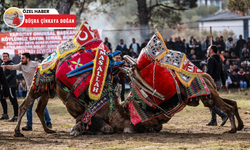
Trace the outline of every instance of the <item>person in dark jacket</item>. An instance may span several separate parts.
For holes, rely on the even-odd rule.
[[[2,94],[4,98],[4,99],[8,99],[9,96],[8,87],[7,81],[4,73],[2,67],[0,67],[0,88],[2,85]]]
[[[13,106],[14,114],[13,118],[8,121],[10,122],[15,122],[17,121],[18,113],[18,104],[16,96],[16,72],[15,70],[11,70],[5,69],[4,71],[8,85],[9,95],[10,96],[9,98]],[[7,110],[8,110],[6,99],[5,100],[3,96],[1,96],[1,102],[3,109],[3,114],[0,120],[5,120],[9,119]],[[13,61],[9,59],[9,53],[5,52],[2,55],[3,61],[2,65],[14,65]]]
[[[123,39],[120,39],[120,43],[121,44],[117,45],[116,50],[118,50],[122,52],[125,51],[125,54],[128,54],[128,50],[126,44],[125,45]]]
[[[175,43],[175,50],[185,53],[186,53],[185,48],[185,44],[182,42],[180,37],[178,37],[176,42]]]
[[[208,52],[209,57],[207,61],[207,73],[213,78],[215,83],[217,87],[218,92],[219,91],[221,87],[221,85],[225,86],[225,76],[222,67],[222,61],[219,55],[217,55],[218,48],[215,46],[210,46],[208,49],[207,54]],[[211,114],[212,116],[211,121],[207,124],[205,125],[210,126],[217,126],[217,122],[216,115],[217,113],[222,119],[221,127],[222,126],[226,123],[226,122],[228,118],[222,111],[217,108],[213,107],[214,108],[210,108]]]
[[[175,42],[173,42],[173,38],[171,37],[170,37],[168,42],[167,43],[167,48],[171,50],[175,50]]]
[[[132,42],[129,47],[130,50],[132,47],[133,50],[136,54],[137,55],[141,54],[140,53],[140,49],[141,51],[140,45],[137,43],[136,42],[135,38],[132,38]]]
[[[230,73],[230,76],[232,83],[229,87],[236,88],[238,88],[238,79],[236,71],[233,71],[231,75]]]
[[[105,41],[104,43],[109,49],[111,53],[112,51],[112,46],[110,42],[108,41],[108,37],[105,37]]]
[[[247,88],[247,81],[243,67],[242,69],[241,67],[237,74],[238,75],[238,79],[240,86],[240,90],[246,90]]]

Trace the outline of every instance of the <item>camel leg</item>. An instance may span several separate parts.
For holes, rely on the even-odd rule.
[[[35,99],[33,97],[31,93],[30,95],[31,91],[30,91],[24,101],[19,108],[19,113],[16,127],[14,132],[14,136],[17,137],[21,137],[25,136],[20,132],[20,127],[22,118],[26,112],[29,107],[31,106]]]
[[[223,98],[223,101],[228,104],[232,106],[233,108],[234,106],[234,112],[238,122],[238,127],[235,129],[239,130],[241,130],[245,127],[244,126],[243,122],[239,114],[238,109],[237,102],[235,101]]]
[[[55,131],[48,128],[45,122],[44,113],[45,108],[48,102],[49,96],[49,94],[48,93],[44,93],[40,98],[36,109],[36,112],[43,126],[45,132],[48,133],[56,133]]]
[[[236,133],[236,128],[234,114],[234,108],[228,104],[224,102],[222,98],[220,98],[217,92],[215,93],[216,92],[211,92],[213,101],[214,101],[214,107],[216,107],[221,110],[225,113],[226,113],[226,114],[229,119],[231,123],[231,130],[226,131],[225,133]]]
[[[114,129],[101,118],[99,117],[92,117],[91,122],[92,120],[92,124],[89,129],[91,129],[89,130],[93,132],[97,132],[99,131],[103,133],[104,134],[110,134],[114,133]]]

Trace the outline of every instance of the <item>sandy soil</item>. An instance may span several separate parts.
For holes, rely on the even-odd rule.
[[[21,132],[26,136],[19,138],[13,137],[13,133],[16,123],[11,123],[3,121],[0,121],[0,149],[4,150],[11,149],[40,149],[38,150],[47,149],[115,149],[250,149],[250,114],[245,114],[243,113],[250,110],[250,96],[238,91],[232,94],[222,93],[222,96],[225,97],[237,100],[240,114],[244,122],[245,128],[241,131],[239,131],[235,134],[224,134],[223,132],[230,129],[230,124],[229,120],[223,127],[218,126],[214,127],[208,127],[204,125],[210,121],[210,113],[208,108],[205,108],[202,103],[197,107],[187,107],[181,112],[177,114],[166,124],[164,124],[163,130],[159,133],[127,134],[122,134],[104,135],[100,134],[96,135],[84,135],[77,137],[69,136],[70,129],[75,123],[74,119],[68,114],[66,109],[62,103],[58,98],[49,101],[48,108],[52,119],[53,129],[58,132],[55,134],[46,134],[43,130],[39,120],[34,111],[34,117],[33,131],[26,131]],[[11,118],[13,114],[12,105],[8,101],[9,115]],[[24,115],[21,127],[26,125],[26,118]],[[221,120],[218,116],[218,124],[221,124]],[[23,100],[24,99],[19,99],[19,105]],[[34,109],[36,107],[37,101],[34,106]]]

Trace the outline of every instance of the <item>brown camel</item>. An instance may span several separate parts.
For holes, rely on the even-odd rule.
[[[78,135],[82,133],[82,126],[81,117],[85,112],[85,107],[79,102],[75,99],[71,97],[65,103],[63,100],[66,99],[68,93],[67,93],[56,83],[54,89],[38,93],[34,93],[33,86],[32,85],[28,94],[24,101],[19,108],[19,113],[17,125],[14,132],[14,136],[18,137],[24,136],[20,131],[20,126],[22,118],[27,110],[34,101],[36,99],[40,97],[36,110],[36,112],[41,122],[46,133],[56,133],[47,127],[44,118],[44,110],[48,102],[49,98],[53,98],[57,94],[61,98],[64,103],[69,113],[75,118],[77,123],[71,132],[71,135]],[[108,116],[109,109],[109,105],[104,106],[101,110],[96,113],[94,117],[92,117],[92,126],[90,126],[90,131],[95,132],[99,131],[105,134],[116,132],[123,132],[124,130],[127,132],[134,132],[136,128],[130,123],[130,119],[129,114],[124,113],[124,111],[122,107],[119,103],[117,98],[114,98],[115,108],[114,112],[112,114],[113,120],[110,124],[106,123]],[[85,92],[79,98],[84,100],[89,98]]]
[[[238,109],[237,102],[232,100],[226,99],[220,97],[217,91],[216,85],[214,84],[213,80],[210,75],[206,74],[205,73],[204,79],[211,93],[211,97],[207,97],[205,96],[201,97],[193,98],[187,101],[186,105],[191,106],[197,106],[199,105],[199,101],[200,99],[203,103],[205,107],[216,107],[223,111],[228,117],[231,123],[231,129],[227,131],[224,132],[227,133],[236,133],[237,130],[242,130],[244,126],[243,123],[243,122],[239,115]],[[154,131],[158,132],[161,130],[162,126],[162,124],[167,123],[171,118],[166,117],[165,115],[164,115],[159,116],[159,117],[140,124],[143,128],[144,127],[143,131]],[[238,127],[236,128],[234,115],[235,115],[238,122]]]
[[[230,133],[236,133],[237,130],[242,130],[244,126],[242,121],[239,115],[237,104],[237,102],[232,100],[226,99],[224,99],[220,97],[215,84],[214,81],[210,75],[205,73],[203,76],[203,78],[205,81],[211,93],[210,96],[194,97],[196,98],[189,99],[186,103],[186,105],[193,106],[197,106],[199,105],[199,101],[200,99],[203,103],[205,107],[215,107],[221,110],[226,114],[229,119],[231,123],[231,129],[225,132]],[[138,83],[142,83],[145,82],[140,75],[138,75],[139,70],[137,65],[136,60],[135,60],[129,56],[124,56],[125,60],[132,65],[132,70],[131,68],[123,67],[119,69],[125,74],[128,75],[130,80]],[[161,116],[155,119],[150,120],[146,122],[142,123],[142,125],[148,129],[152,128],[153,129],[160,129],[161,124],[166,123],[171,119],[164,116],[166,115],[161,115]],[[236,116],[238,123],[238,127],[236,128],[234,115]]]

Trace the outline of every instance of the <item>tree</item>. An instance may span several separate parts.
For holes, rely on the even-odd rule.
[[[156,1],[150,0],[151,1],[143,0],[137,0],[138,10],[138,15],[141,32],[141,37],[148,38],[150,37],[149,32],[149,26],[151,26],[155,27],[155,25],[162,26],[166,24],[170,27],[176,26],[176,25],[181,23],[181,11],[188,10],[186,9],[196,7],[196,4],[197,0],[173,0],[172,2],[168,1],[162,1],[154,0]]]
[[[248,0],[229,0],[227,8],[232,12],[238,14],[242,15],[240,16],[250,15],[250,1]]]

